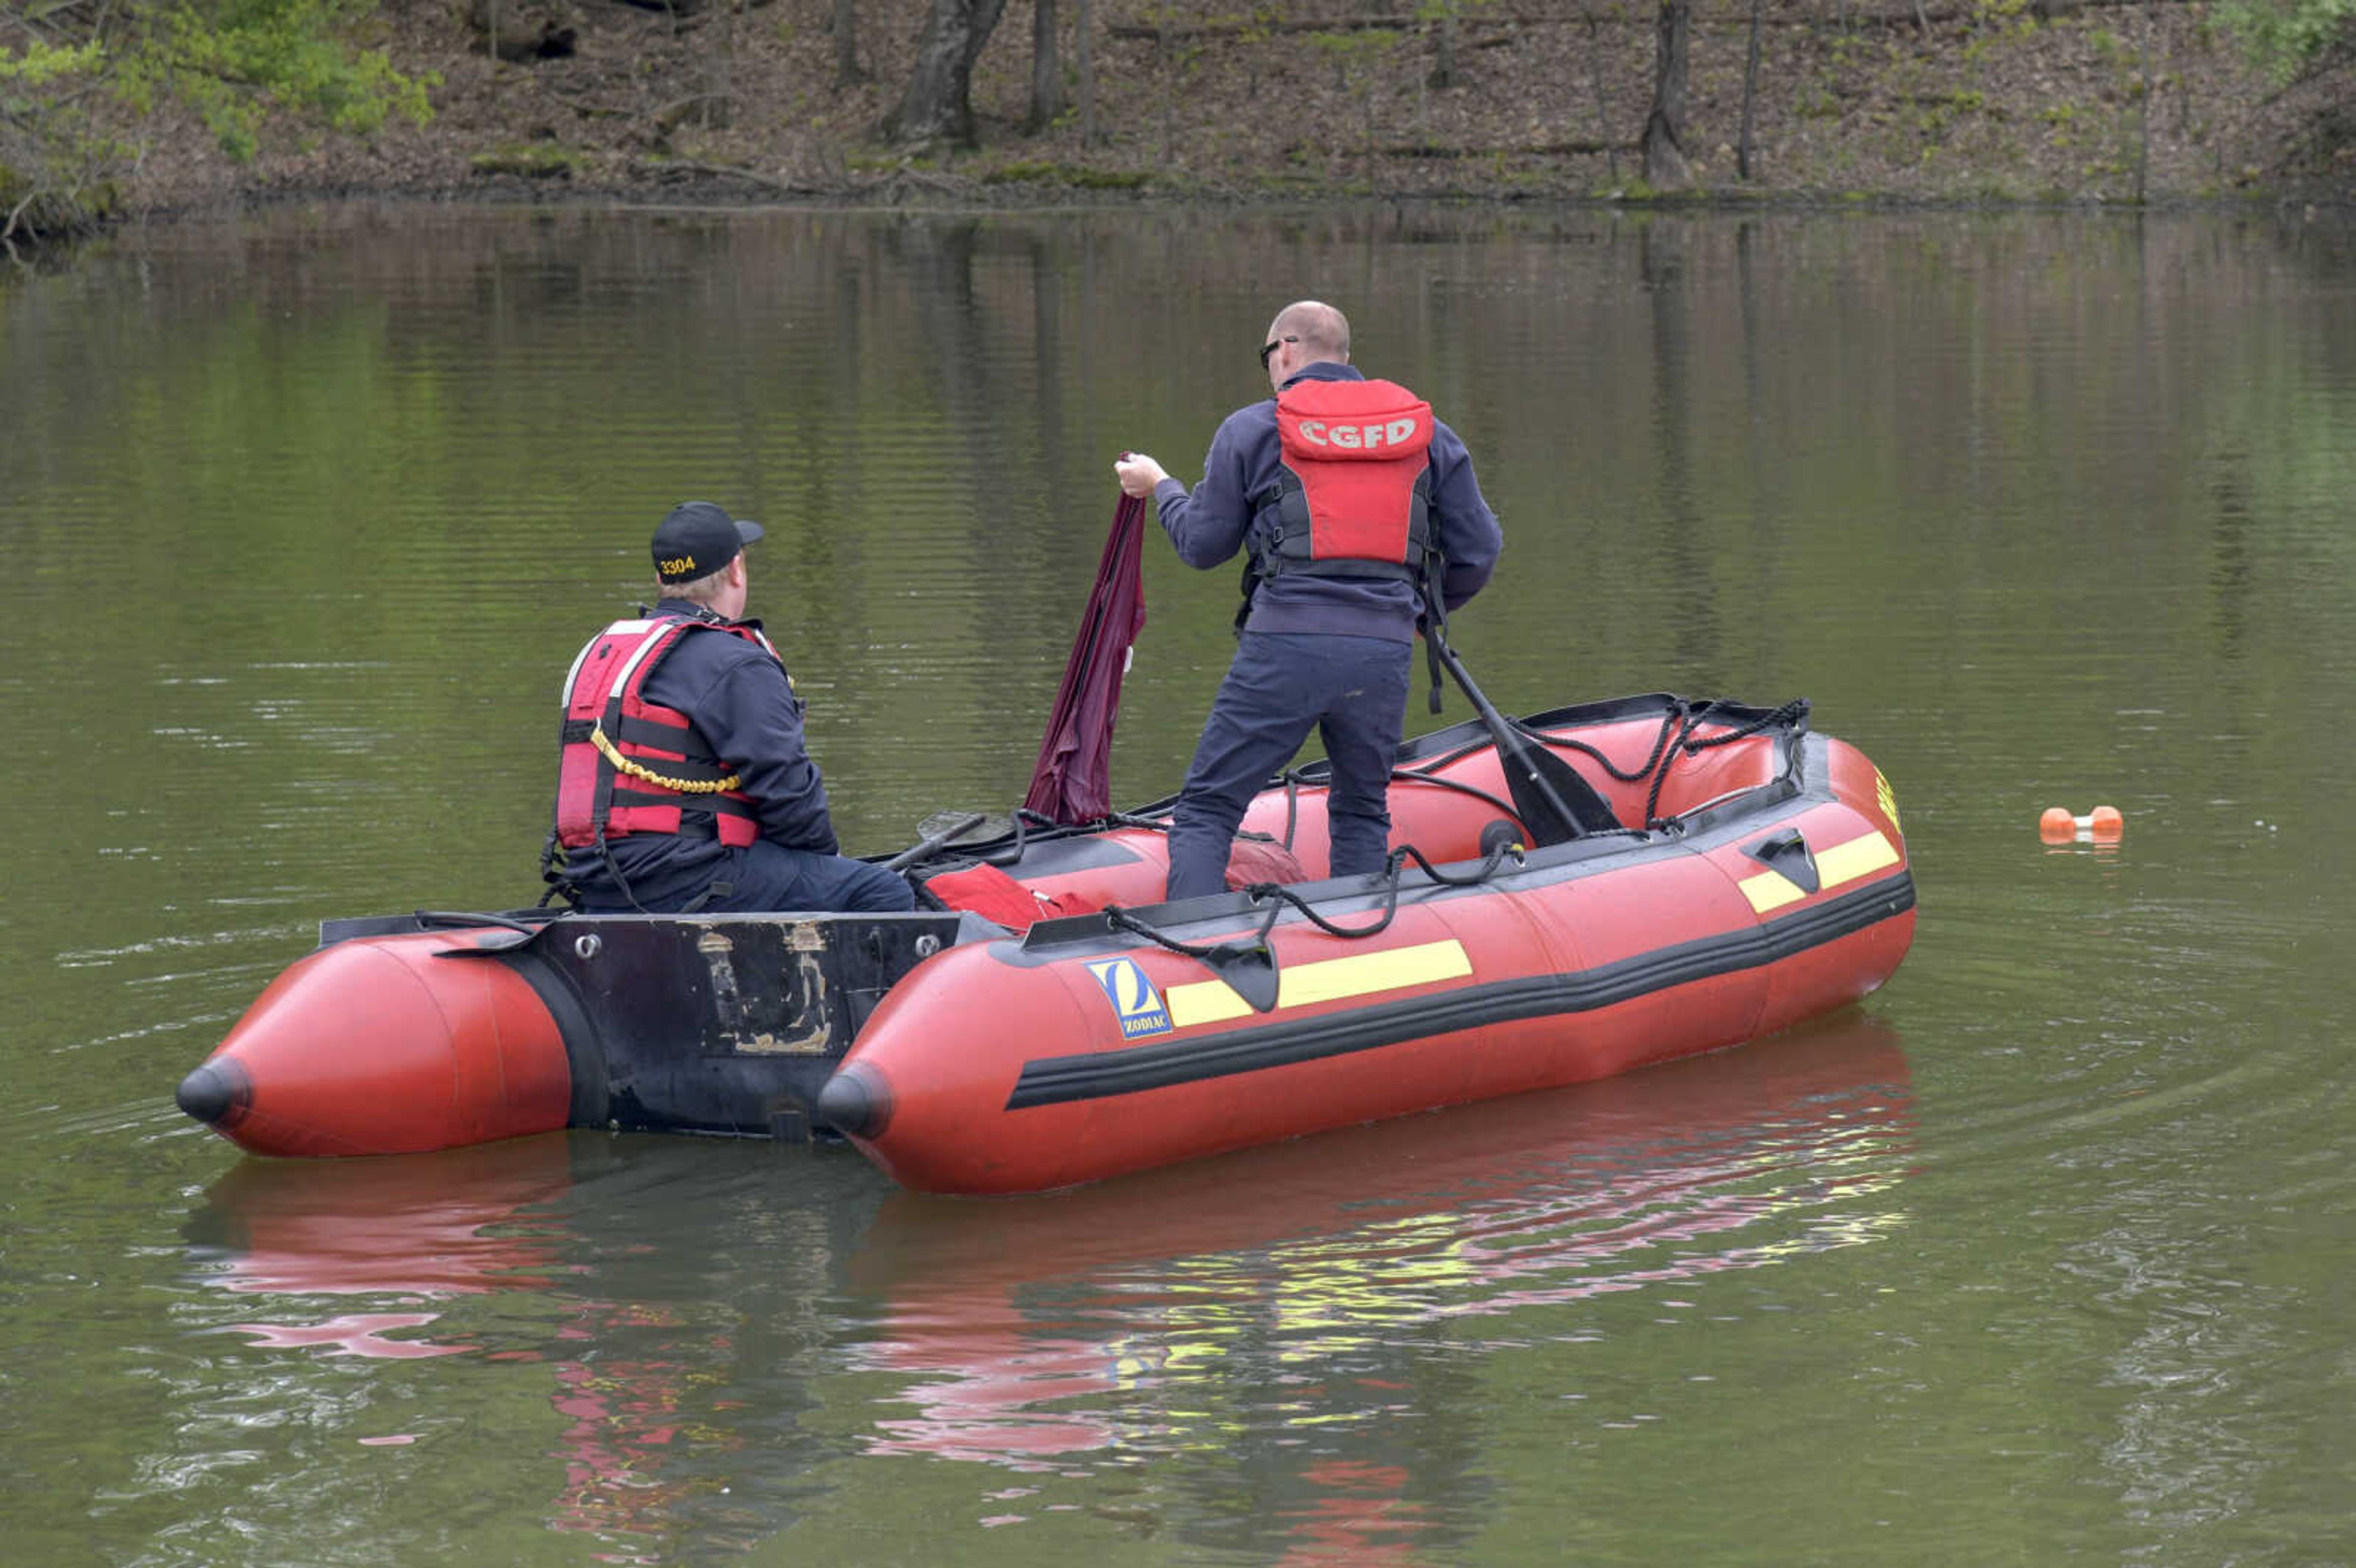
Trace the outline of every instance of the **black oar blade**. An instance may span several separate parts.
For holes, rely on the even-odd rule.
[[[1536,841],[1533,848],[1569,841],[1595,832],[1614,830],[1622,827],[1598,792],[1565,761],[1545,746],[1515,736],[1515,743],[1501,750],[1500,760],[1516,813]]]
[[[1435,627],[1430,634],[1432,655],[1465,693],[1492,735],[1515,806],[1536,848],[1571,841],[1588,833],[1616,829],[1621,826],[1596,791],[1558,755],[1520,730],[1494,708],[1473,681],[1456,652],[1439,637]]]

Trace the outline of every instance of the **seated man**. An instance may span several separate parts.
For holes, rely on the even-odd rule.
[[[585,912],[910,911],[911,889],[895,872],[840,855],[821,777],[803,741],[802,704],[758,621],[741,620],[749,591],[744,545],[762,538],[763,528],[706,501],[681,504],[663,519],[651,540],[659,595],[656,607],[606,627],[576,657],[565,690],[560,780],[546,876]]]

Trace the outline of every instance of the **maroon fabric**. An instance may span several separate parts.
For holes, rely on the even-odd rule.
[[[1108,757],[1130,650],[1145,623],[1141,567],[1146,501],[1123,495],[1118,506],[1091,592],[1050,718],[1024,806],[1061,824],[1074,825],[1100,820],[1110,812]]]

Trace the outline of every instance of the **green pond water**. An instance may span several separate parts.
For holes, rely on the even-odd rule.
[[[2308,1565],[2356,1562],[2356,1179],[2349,1062],[2356,588],[2356,227],[2294,214],[1622,216],[1582,209],[942,215],[354,207],[128,231],[59,272],[0,279],[0,700],[16,806],[0,823],[0,1477],[12,1563],[1081,1563]],[[643,593],[651,523],[690,496],[762,519],[754,601],[795,670],[848,848],[890,851],[936,810],[1019,799],[1131,447],[1192,478],[1219,417],[1266,390],[1253,357],[1275,307],[1306,294],[1349,312],[1362,367],[1415,387],[1467,438],[1509,541],[1496,582],[1452,626],[1487,695],[1509,712],[1643,690],[1813,702],[1815,726],[1862,746],[1897,791],[1922,901],[1912,955],[1865,1006],[1792,1034],[1604,1083],[1347,1131],[1044,1198],[963,1203],[903,1194],[848,1149],[576,1133],[428,1157],[315,1164],[252,1160],[174,1110],[171,1090],[329,916],[529,903],[553,782],[557,688],[580,640]],[[1228,651],[1234,574],[1186,571],[1155,538],[1113,770],[1124,802],[1174,789]],[[2040,844],[2040,810],[2121,808],[2116,846]]]

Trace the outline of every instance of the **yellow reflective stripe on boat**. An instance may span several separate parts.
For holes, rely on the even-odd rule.
[[[1278,1009],[1379,993],[1472,975],[1472,965],[1460,942],[1451,939],[1419,945],[1280,967]],[[1250,1017],[1253,1009],[1224,981],[1214,980],[1166,987],[1163,994],[1173,1028]]]
[[[1820,891],[1829,890],[1897,863],[1901,856],[1895,846],[1879,830],[1872,830],[1858,837],[1815,854]],[[1763,914],[1808,896],[1807,892],[1777,870],[1766,870],[1738,884],[1758,913]]]

